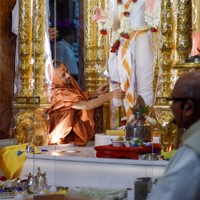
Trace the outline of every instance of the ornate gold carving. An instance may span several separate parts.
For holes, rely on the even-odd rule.
[[[17,126],[16,129],[17,135],[17,139],[19,144],[28,143],[33,143],[38,146],[44,145],[47,143],[48,129],[48,118],[43,109],[39,108],[37,109],[30,109],[22,110],[17,114],[16,118],[16,122]]]
[[[185,63],[185,59],[189,56],[191,50],[192,44],[192,27],[194,32],[200,31],[199,26],[200,28],[200,21],[198,17],[197,16],[198,13],[200,13],[200,1],[196,0],[178,0],[177,5],[179,9],[178,8],[177,17],[177,23],[176,36],[177,34],[176,41],[176,63],[173,68],[173,73],[172,75],[173,85],[175,82],[181,75],[186,73],[192,70],[200,68],[200,64],[198,63]]]
[[[49,104],[48,97],[46,92],[45,79],[45,14],[45,0],[20,0],[19,3],[20,10],[19,11],[19,53],[20,65],[19,65],[21,84],[21,89],[16,99],[15,109],[19,108],[20,110],[16,117],[17,135],[17,139],[19,143],[32,142],[38,145],[42,145],[46,144],[47,128],[47,121],[43,115],[43,108],[49,108],[48,102]],[[32,80],[34,80],[34,84],[32,85]]]
[[[92,17],[94,10],[95,6],[103,8],[105,7],[105,0],[85,0],[84,3],[84,13],[85,11],[84,20],[84,27],[85,25],[84,34],[84,70],[85,84],[88,91],[93,91],[97,88],[96,87],[101,85],[107,82],[108,78],[104,74],[105,71],[107,71],[107,62],[109,50],[109,47],[108,42],[106,37],[101,35],[99,32],[98,27],[96,23],[92,21]],[[103,121],[104,115],[106,119],[110,119],[106,116],[109,116],[109,108],[107,105],[103,110],[102,116],[100,116],[100,113],[95,115],[95,118],[97,118],[102,121],[100,122],[103,124],[103,128],[99,126],[99,129],[96,130],[96,132],[102,132],[105,127],[108,128],[108,121]]]
[[[157,108],[156,106],[156,114],[159,126],[158,125],[159,130],[161,133],[161,140],[160,140],[163,152],[164,151],[168,151],[174,149],[176,149],[178,146],[179,131],[178,131],[177,127],[173,122],[173,115],[168,105],[167,106],[167,102],[165,102],[165,105],[161,106],[162,103],[164,104],[164,102],[160,102],[160,104]]]
[[[31,0],[25,1],[27,0],[23,0],[19,2],[20,11],[19,9],[19,53],[20,65],[19,65],[21,84],[21,88],[20,92],[17,96],[23,97],[36,96],[40,96],[40,103],[48,103],[48,98],[45,89],[45,0],[34,0],[31,6]],[[34,87],[31,86],[31,81],[34,80]],[[33,18],[31,14],[33,10]]]
[[[177,0],[177,7],[178,11],[176,15],[177,19],[176,22],[177,20],[176,27],[177,25],[176,32],[176,62],[177,64],[181,64],[185,62],[185,59],[189,56],[192,46],[191,33],[192,35],[192,5],[191,0]]]
[[[106,41],[106,37],[102,36],[99,32],[98,27],[96,23],[92,21],[92,17],[95,6],[98,6],[104,8],[105,6],[105,1],[103,0],[85,0],[84,3],[85,16],[84,21],[85,26],[84,37],[84,46],[85,50],[84,54],[85,72],[85,82],[86,86],[89,91],[93,91],[96,87],[94,86],[99,86],[107,81],[107,77],[103,74],[107,69],[107,62],[109,50],[108,42]]]
[[[159,68],[160,73],[158,78],[157,93],[156,103],[154,107],[155,113],[158,123],[158,127],[161,134],[161,142],[162,148],[165,152],[171,148],[173,149],[177,147],[177,142],[178,134],[177,127],[172,123],[173,117],[169,104],[165,98],[170,97],[171,93],[171,71],[173,64],[173,58],[175,46],[174,35],[174,16],[173,5],[170,0],[166,0],[162,2],[162,14],[161,19],[160,42],[160,51],[158,57],[160,69]]]
[[[32,70],[32,66],[31,62],[32,56],[32,27],[31,8],[31,0],[20,0],[19,5],[19,32],[19,67],[21,83],[21,88],[19,92],[18,96],[31,96],[32,94],[31,86]]]
[[[159,80],[158,84],[160,84],[157,96],[158,98],[162,98],[169,97],[171,92],[170,83],[171,70],[173,63],[173,56],[175,44],[174,39],[174,22],[172,5],[170,1],[171,0],[166,0],[168,1],[162,1],[162,13],[161,20],[160,43],[160,52],[158,57],[160,68],[160,73]]]
[[[193,28],[193,32],[198,33],[200,33],[200,16],[199,18],[200,14],[200,1],[198,0],[192,0],[192,20],[193,24],[192,22]]]
[[[187,58],[190,52],[192,45],[192,37],[191,39],[192,32],[200,32],[200,21],[198,17],[197,16],[200,12],[200,1],[196,0],[191,0],[193,1],[187,0],[178,0],[177,5],[178,10],[177,15],[177,26],[176,33],[177,37],[176,46],[177,46],[176,51],[177,54],[176,63],[173,67],[173,71],[172,75],[173,85],[174,85],[176,80],[182,75],[192,70],[199,69],[200,67],[200,63],[185,63],[185,58]]]
[[[168,1],[162,1],[162,9],[163,15],[162,13],[161,19],[160,42],[160,52],[158,56],[159,64],[160,68],[160,72],[158,80],[158,89],[157,98],[162,98],[169,97],[171,91],[170,87],[170,83],[171,69],[173,64],[174,36],[173,27],[174,29],[174,23],[172,5],[170,1],[171,0],[166,0]]]
[[[34,60],[33,67],[34,88],[34,96],[40,96],[40,103],[45,104],[43,103],[48,103],[48,98],[45,89],[45,1],[43,0],[34,0],[33,5],[33,13],[34,11],[33,18],[33,55],[32,55]]]
[[[174,85],[176,81],[180,76],[189,72],[190,71],[197,70],[195,69],[200,69],[200,64],[198,63],[182,63],[184,64],[179,64],[174,66],[173,68],[173,72],[172,76],[173,84]]]

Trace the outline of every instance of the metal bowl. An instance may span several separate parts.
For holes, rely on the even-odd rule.
[[[119,146],[117,147],[124,146],[124,141],[113,141],[112,139],[112,145],[115,146]]]

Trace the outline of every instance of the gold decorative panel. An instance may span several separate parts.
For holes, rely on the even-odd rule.
[[[158,126],[161,136],[161,144],[164,151],[168,151],[172,148],[173,149],[177,147],[177,142],[178,134],[177,127],[172,123],[173,115],[170,108],[166,98],[170,97],[172,88],[171,87],[171,71],[174,61],[175,40],[174,35],[174,30],[175,26],[174,21],[174,14],[173,5],[170,0],[163,0],[161,7],[162,13],[161,17],[160,38],[160,49],[158,57],[159,73],[157,80],[157,91],[156,102],[154,108],[156,117],[158,122]]]
[[[44,145],[46,141],[46,137],[48,132],[48,128],[46,118],[43,117],[43,111],[49,107],[49,102],[46,90],[45,67],[46,56],[45,45],[46,18],[45,13],[45,0],[20,0],[19,3],[19,60],[20,82],[20,90],[17,95],[16,102],[14,105],[18,112],[16,116],[16,135],[19,143],[32,142],[32,141],[37,145]],[[42,136],[37,134],[42,133]],[[37,139],[34,138],[37,136]]]
[[[200,1],[198,0],[192,0],[192,20],[193,32],[198,33],[200,33],[200,16],[199,18],[200,12]]]
[[[48,97],[45,88],[45,29],[46,31],[45,22],[45,0],[34,0],[33,10],[34,14],[32,32],[33,32],[32,47],[33,51],[32,56],[34,61],[33,66],[34,89],[33,94],[35,96],[39,96],[40,98],[40,102],[41,104],[45,104],[49,103]]]
[[[108,81],[108,77],[103,74],[107,71],[107,64],[109,49],[107,38],[99,33],[98,27],[96,23],[92,20],[92,16],[94,12],[95,7],[98,7],[105,8],[105,1],[103,0],[85,0],[84,3],[84,74],[86,89],[90,91],[90,92],[94,91],[97,87],[107,82]],[[106,128],[109,128],[110,124],[109,125],[109,120],[103,122],[103,118],[108,119],[107,114],[109,117],[109,107],[105,105],[104,104],[104,108],[98,108],[99,112],[97,110],[95,113],[95,121],[99,121],[103,126],[103,127],[99,126],[99,128],[96,128],[96,132],[100,132],[105,131]]]
[[[192,33],[192,5],[191,0],[177,0],[177,7],[178,11],[176,14],[176,56],[175,58],[176,64],[181,64],[185,63],[185,60],[189,55],[191,51],[192,45],[191,35]]]
[[[17,94],[18,96],[25,97],[32,96],[31,84],[32,74],[32,26],[31,7],[31,0],[21,0],[19,3],[19,53],[19,66],[20,76],[21,84],[20,82],[21,87],[19,93]]]

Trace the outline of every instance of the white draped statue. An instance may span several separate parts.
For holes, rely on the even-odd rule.
[[[147,105],[151,106],[153,102],[153,85],[154,73],[155,53],[153,49],[152,34],[156,31],[160,21],[160,12],[161,0],[111,0],[109,11],[105,11],[97,8],[93,20],[98,22],[101,33],[105,34],[110,30],[111,38],[111,49],[110,56],[108,61],[111,84],[111,89],[118,87],[126,91],[126,97],[123,102],[125,107],[127,117],[129,121],[132,114],[131,106],[133,108],[138,95],[141,95],[144,99]],[[114,105],[117,106],[123,105],[121,101],[114,99]]]

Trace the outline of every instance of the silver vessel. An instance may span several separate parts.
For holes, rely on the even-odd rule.
[[[130,141],[134,139],[134,138],[138,138],[142,140],[144,142],[151,142],[153,138],[152,126],[145,120],[145,115],[138,112],[137,112],[135,113],[134,114],[134,119],[127,123],[126,126],[126,130],[125,139],[128,141]]]

